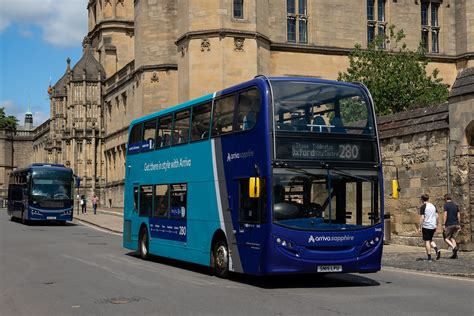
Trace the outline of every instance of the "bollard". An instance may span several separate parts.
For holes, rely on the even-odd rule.
[[[390,213],[386,213],[385,215],[384,213],[384,244],[390,244],[391,240],[391,228]]]

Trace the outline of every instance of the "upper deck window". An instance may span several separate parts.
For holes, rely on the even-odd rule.
[[[128,145],[128,152],[131,153],[135,153],[140,151],[141,142],[142,136],[142,125],[141,123],[133,126],[130,133]]]
[[[217,100],[215,102],[212,124],[212,136],[216,136],[233,132],[233,124],[235,105],[235,101],[236,97],[234,93],[233,95],[227,96]]]
[[[151,150],[155,148],[156,123],[157,123],[156,119],[154,119],[144,123],[143,132],[142,147],[142,151]]]
[[[374,135],[374,129],[370,104],[362,89],[341,84],[335,84],[316,82],[272,80],[271,84],[273,89],[275,124],[276,131],[315,133],[364,134]]]
[[[255,88],[239,93],[239,98],[237,118],[235,130],[247,130],[251,129],[255,126],[260,109],[260,105],[261,103],[259,91]]]
[[[172,115],[169,115],[159,118],[158,127],[158,133],[156,143],[157,143],[157,147],[166,147],[170,146],[171,142],[172,120]]]
[[[190,113],[190,110],[185,110],[175,114],[175,118],[173,136],[173,145],[187,143],[189,138]]]
[[[209,139],[210,117],[212,107],[211,103],[207,103],[196,106],[193,110],[192,117],[192,121],[191,140],[194,141],[204,139]]]

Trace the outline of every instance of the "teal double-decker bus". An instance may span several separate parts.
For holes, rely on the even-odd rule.
[[[257,275],[299,273],[376,272],[380,270],[383,241],[383,186],[379,145],[373,103],[369,92],[363,85],[310,78],[258,76],[252,80],[132,121],[129,130],[125,171],[124,222],[123,246],[136,251],[145,259],[151,254],[210,266],[217,276],[226,277],[230,271]]]

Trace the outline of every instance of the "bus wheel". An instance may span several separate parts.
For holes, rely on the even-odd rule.
[[[214,272],[218,277],[223,278],[227,278],[229,271],[229,256],[228,247],[226,242],[221,240],[221,241],[216,242],[213,253]]]
[[[140,234],[139,243],[139,251],[140,257],[144,260],[150,259],[149,258],[149,243],[147,229],[142,229]]]

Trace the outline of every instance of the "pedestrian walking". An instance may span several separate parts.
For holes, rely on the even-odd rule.
[[[82,214],[87,214],[87,208],[86,203],[87,203],[85,195],[82,195],[80,203],[81,205],[82,210]]]
[[[451,196],[448,194],[445,195],[445,200],[443,217],[444,221],[443,228],[443,237],[445,242],[450,246],[452,250],[452,254],[451,259],[458,259],[458,247],[456,242],[456,238],[458,233],[460,229],[460,214],[458,205],[452,201]]]
[[[423,204],[420,208],[420,225],[427,255],[427,261],[432,262],[431,251],[431,247],[433,247],[435,251],[436,256],[436,260],[439,260],[441,253],[436,244],[433,240],[433,237],[438,225],[438,216],[436,207],[432,203],[428,202],[429,200],[429,194],[424,194],[420,197]]]
[[[94,193],[93,199],[92,197],[92,202],[94,215],[96,214],[98,202],[98,198]]]

